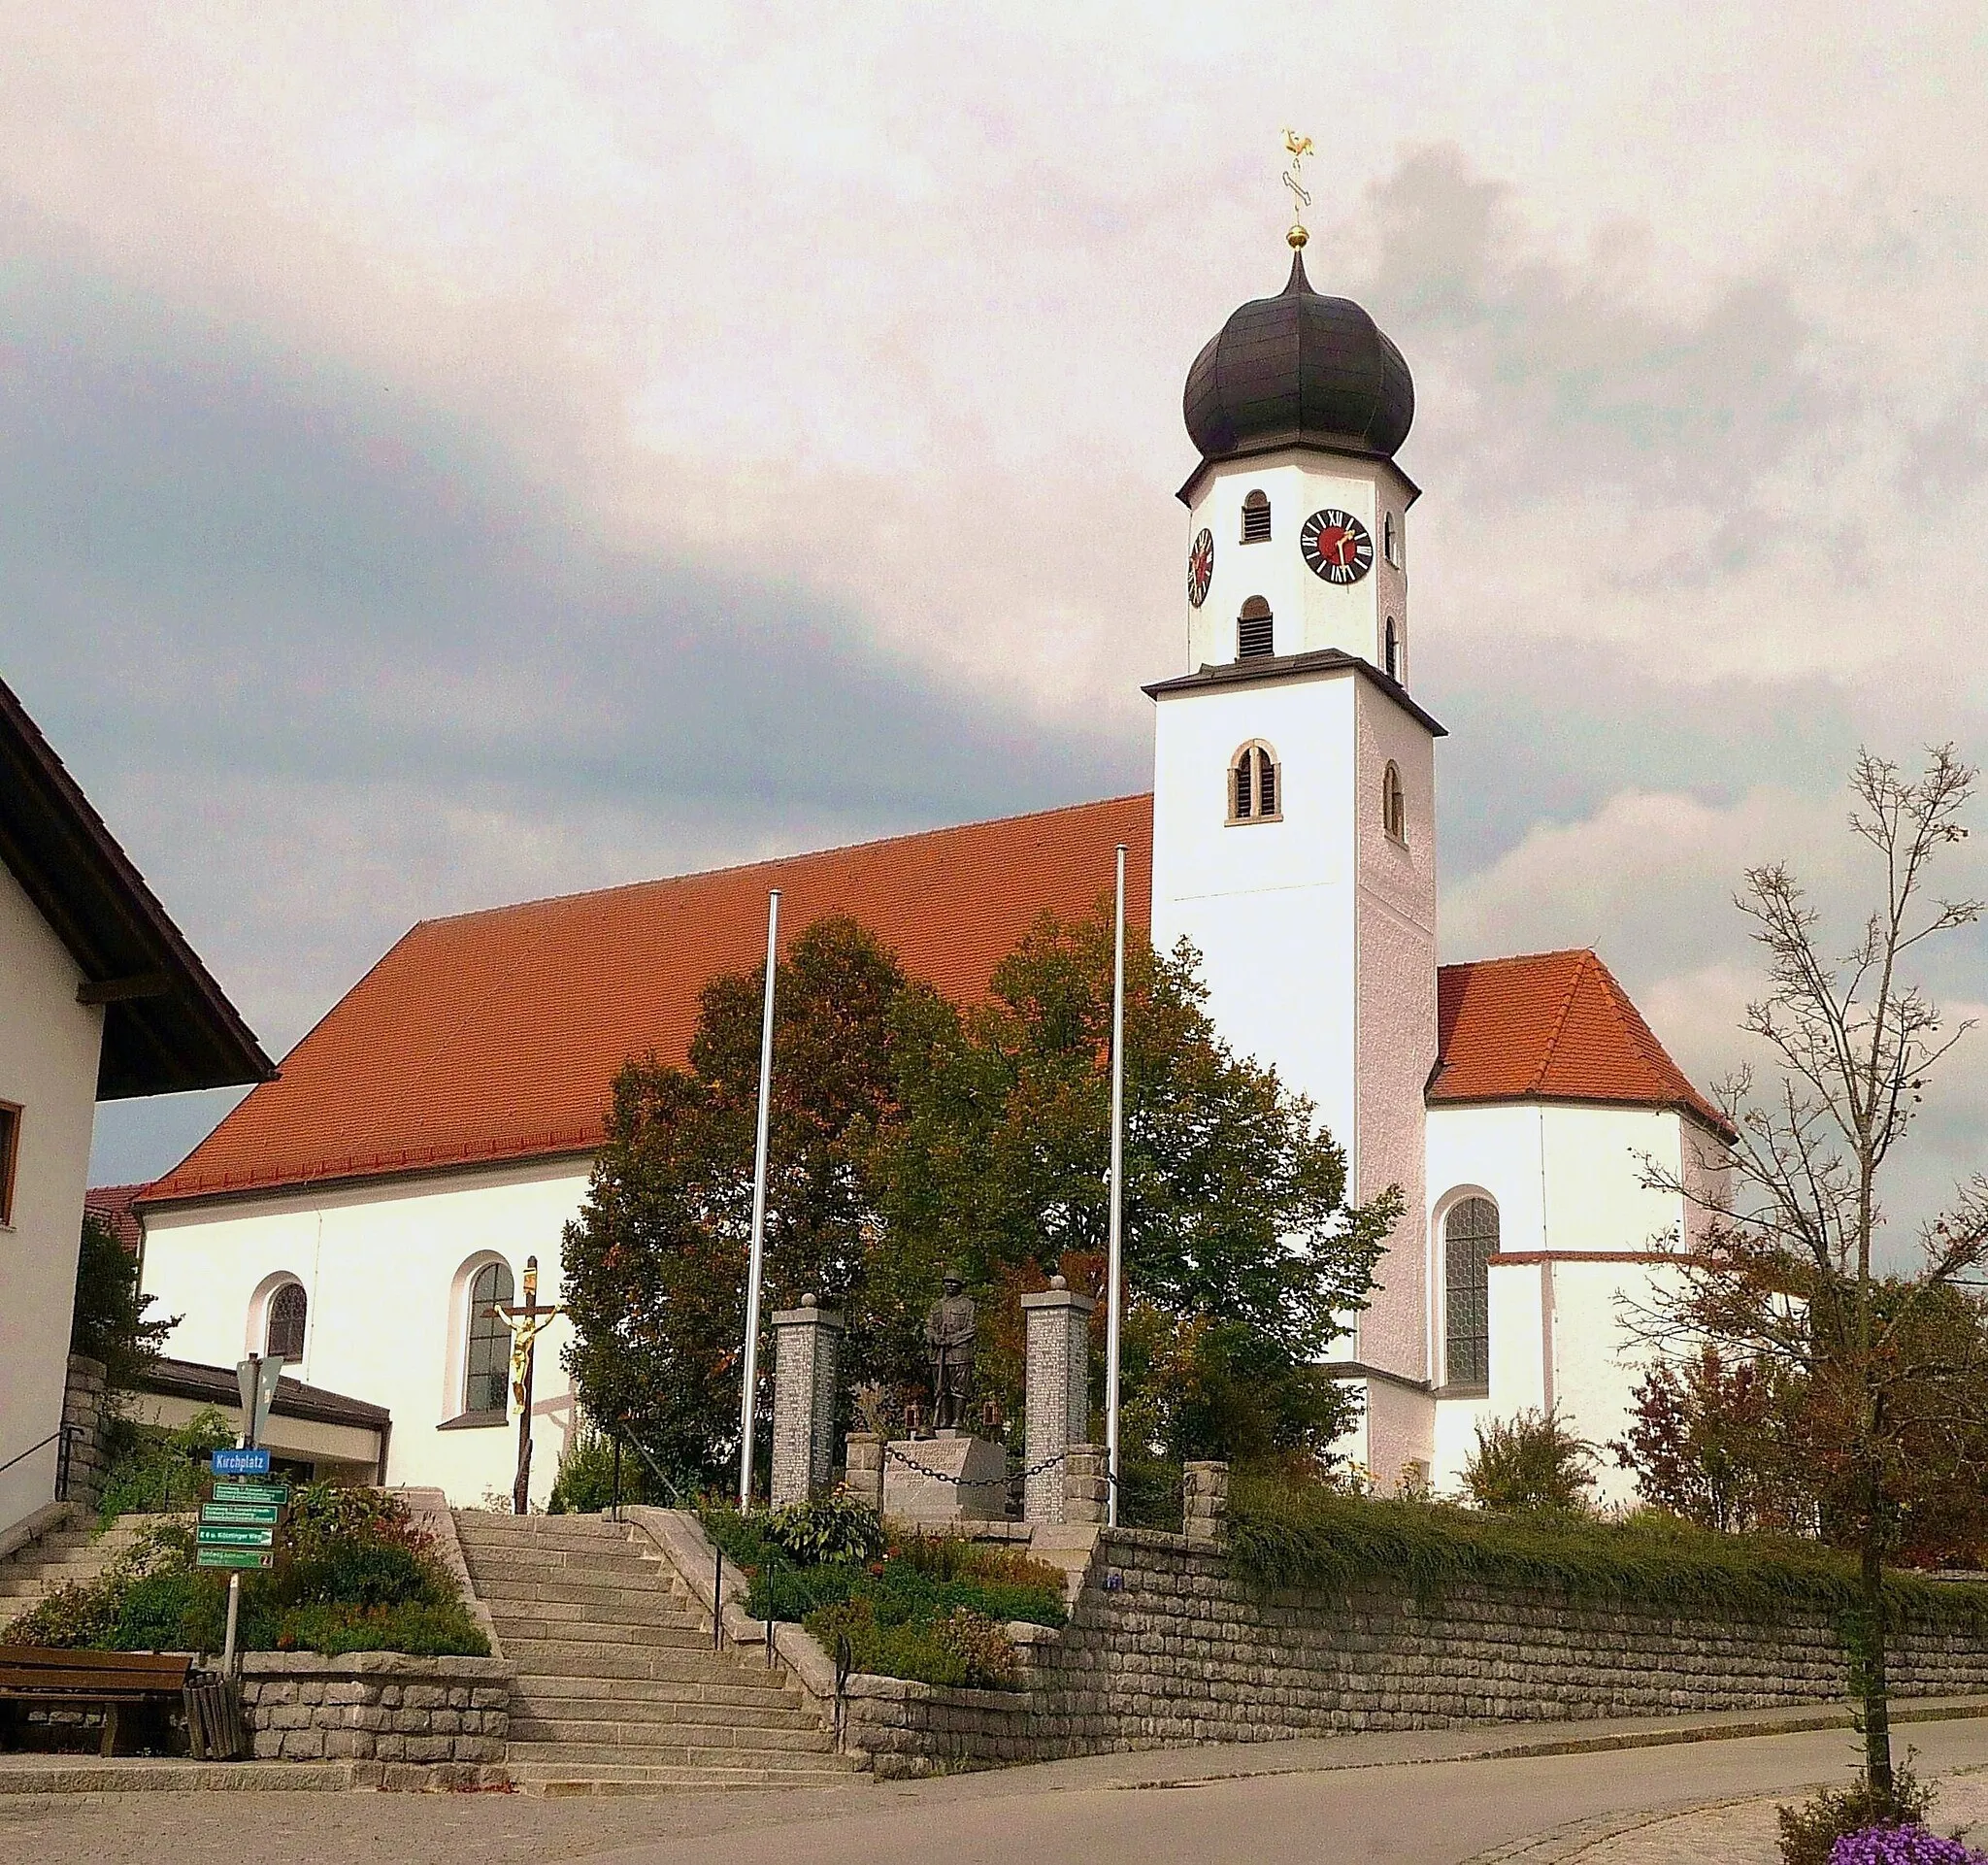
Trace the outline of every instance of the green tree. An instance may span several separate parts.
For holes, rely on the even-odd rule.
[[[147,1318],[156,1299],[139,1292],[139,1263],[95,1216],[83,1216],[75,1286],[70,1350],[103,1363],[112,1388],[127,1387],[158,1356],[161,1345],[177,1324],[178,1318]]]
[[[632,1059],[615,1079],[607,1133],[581,1215],[564,1233],[562,1293],[577,1333],[564,1357],[588,1413],[603,1425],[625,1424],[668,1470],[696,1482],[715,1479],[736,1454],[763,968],[712,979],[704,989],[687,1069]],[[860,1286],[873,1204],[874,1135],[894,1117],[891,1011],[904,983],[895,960],[873,935],[845,918],[819,921],[797,938],[778,973],[767,1236],[768,1307],[812,1292],[838,1302]]]
[[[778,977],[767,1235],[769,1308],[812,1292],[846,1315],[846,1381],[915,1391],[927,1378],[922,1327],[943,1266],[957,1260],[983,1305],[982,1373],[1012,1401],[1020,1380],[1015,1296],[1060,1268],[1081,1286],[1100,1282],[1107,1224],[1110,932],[1103,915],[1069,924],[1045,918],[998,969],[984,1002],[962,1009],[904,976],[876,937],[846,919],[817,922],[797,939]],[[1177,1456],[1244,1448],[1318,1449],[1352,1420],[1344,1395],[1309,1365],[1365,1300],[1401,1196],[1346,1207],[1344,1154],[1272,1072],[1234,1057],[1212,1032],[1187,949],[1161,958],[1141,945],[1128,951],[1126,1229],[1131,1307],[1126,1364],[1148,1441]],[[625,1418],[649,1448],[694,1478],[716,1478],[734,1458],[762,981],[756,972],[711,981],[685,1069],[634,1060],[621,1072],[586,1208],[566,1233],[563,1291],[577,1330],[566,1359],[589,1414],[606,1424]]]

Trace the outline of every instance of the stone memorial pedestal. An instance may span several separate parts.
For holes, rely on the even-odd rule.
[[[918,1525],[1003,1519],[1007,1512],[1007,1454],[1002,1445],[967,1433],[941,1431],[935,1437],[892,1441],[883,1462],[883,1515]]]

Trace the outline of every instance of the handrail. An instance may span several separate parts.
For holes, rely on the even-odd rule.
[[[637,1452],[669,1496],[671,1507],[682,1508],[681,1493],[678,1485],[657,1463],[646,1446],[628,1429],[624,1420],[616,1435],[617,1441],[625,1436],[627,1442]],[[619,1492],[617,1482],[616,1491],[617,1505]]]
[[[73,1423],[65,1422],[44,1438],[0,1465],[0,1474],[59,1439],[66,1439],[78,1429]]]

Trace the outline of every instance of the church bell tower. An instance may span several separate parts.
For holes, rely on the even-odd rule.
[[[1276,1066],[1286,1085],[1307,1095],[1348,1156],[1350,1197],[1365,1200],[1397,1183],[1406,1199],[1372,1309],[1360,1318],[1349,1378],[1368,1374],[1368,1462],[1389,1482],[1408,1458],[1428,1455],[1430,1372],[1423,1095],[1438,1052],[1434,746],[1443,729],[1413,698],[1407,516],[1419,492],[1394,460],[1413,418],[1413,384],[1403,355],[1358,304],[1314,292],[1305,272],[1303,224],[1291,228],[1291,274],[1281,293],[1241,306],[1194,360],[1184,390],[1184,421],[1201,458],[1178,494],[1186,509],[1186,671],[1144,689],[1156,703],[1152,937],[1163,950],[1184,934],[1200,951],[1215,1026],[1236,1050]]]

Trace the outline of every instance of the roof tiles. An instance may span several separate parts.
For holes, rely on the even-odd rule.
[[[831,913],[854,916],[895,948],[908,972],[962,1002],[982,997],[994,969],[1043,912],[1081,916],[1110,891],[1114,844],[1128,844],[1128,907],[1143,924],[1150,898],[1151,797],[1141,795],[423,922],[410,931],[285,1057],[280,1079],[256,1087],[188,1158],[146,1194],[147,1203],[591,1150],[600,1141],[611,1081],[630,1053],[685,1058],[704,983],[718,972],[750,970],[762,955],[768,889],[781,888],[783,942]],[[1443,967],[1440,975],[1440,1056],[1431,1102],[1561,1098],[1682,1108],[1719,1124],[1594,953],[1576,950]]]

